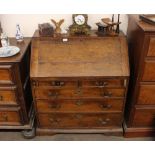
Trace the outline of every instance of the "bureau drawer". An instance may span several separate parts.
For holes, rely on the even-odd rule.
[[[120,88],[114,88],[110,89],[104,88],[86,88],[68,89],[60,89],[46,88],[42,88],[44,87],[36,89],[35,88],[34,94],[35,92],[35,97],[38,99],[45,99],[62,98],[76,98],[80,97],[87,98],[105,98],[120,97],[124,97],[125,95],[125,90]]]
[[[17,105],[17,97],[16,99],[17,94],[16,87],[0,87],[0,105]]]
[[[10,125],[12,126],[16,125],[20,125],[22,124],[21,113],[21,112],[19,108],[12,108],[8,109],[0,109],[0,126],[6,125]]]
[[[143,81],[155,81],[155,61],[154,61],[149,60],[145,62],[144,70],[142,78]]]
[[[137,104],[142,104],[145,105],[143,104],[148,105],[155,105],[155,94],[154,96],[155,90],[155,85],[140,85],[140,87],[138,99]]]
[[[40,127],[43,128],[99,128],[110,127],[114,127],[118,126],[120,127],[122,123],[121,118],[121,114],[86,114],[77,113],[73,114],[38,114],[39,124]]]
[[[98,112],[105,111],[110,112],[114,111],[121,112],[123,109],[123,100],[114,100],[110,99],[102,100],[88,100],[80,99],[78,100],[50,100],[52,101],[44,100],[37,100],[36,102],[36,106],[37,110],[40,114],[42,111],[43,113],[50,112],[56,112],[54,111],[63,112],[69,112],[73,111],[78,112]]]
[[[150,37],[150,39],[148,51],[147,56],[155,56],[155,35],[154,37]]]
[[[134,116],[133,121],[133,126],[138,127],[148,127],[150,126],[155,127],[155,108],[149,107],[151,108],[145,107],[141,107],[143,108],[137,108],[136,107]]]
[[[51,86],[56,87],[77,87],[78,85],[78,81],[71,81],[57,80],[50,80],[46,81],[39,81],[33,82],[34,87],[35,85],[43,87],[41,86],[49,86],[53,87]]]
[[[12,65],[0,65],[0,84],[13,84],[14,82],[13,71],[14,73],[14,66]]]
[[[101,79],[99,80],[88,80],[82,81],[82,86],[85,87],[125,87],[126,85],[126,80],[114,79]]]

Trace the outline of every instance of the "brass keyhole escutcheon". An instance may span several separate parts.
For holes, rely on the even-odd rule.
[[[81,95],[82,93],[82,89],[81,88],[77,88],[76,92],[74,93],[77,95]]]

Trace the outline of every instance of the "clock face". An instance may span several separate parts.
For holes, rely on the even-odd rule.
[[[85,17],[82,15],[78,15],[74,17],[76,18],[74,19],[76,24],[81,25],[83,25],[85,22]]]

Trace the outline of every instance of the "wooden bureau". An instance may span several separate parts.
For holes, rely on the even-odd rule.
[[[18,129],[25,130],[22,132],[25,137],[30,137],[34,136],[33,121],[34,123],[34,111],[32,105],[32,98],[30,86],[29,65],[30,67],[30,55],[31,39],[27,38],[25,38],[23,43],[18,44],[15,38],[10,38],[10,44],[16,46],[20,48],[20,53],[14,56],[6,58],[0,58],[0,129]],[[33,133],[32,131],[33,128]]]
[[[126,100],[126,96],[129,74],[128,55],[127,44],[125,36],[121,35],[117,37],[97,37],[94,32],[89,36],[78,37],[74,36],[67,36],[68,42],[63,42],[63,36],[54,38],[50,37],[45,38],[39,37],[37,30],[32,40],[31,70],[30,73],[34,103],[37,121],[37,135],[43,135],[57,133],[96,133],[113,134],[115,135],[122,134],[122,126],[124,110],[124,105]]]
[[[139,20],[138,16],[136,15],[130,15],[129,18],[128,33],[127,33],[129,45],[129,52],[131,68],[131,78],[129,84],[129,90],[127,104],[125,113],[126,115],[126,120],[124,124],[125,132],[125,136],[128,137],[147,136],[151,136],[155,135],[155,95],[154,97],[155,89],[155,26],[151,25]]]

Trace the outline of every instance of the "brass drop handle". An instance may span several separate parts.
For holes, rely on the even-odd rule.
[[[77,100],[75,104],[78,106],[80,106],[84,103],[80,100],[78,100],[78,102]]]
[[[0,101],[4,100],[3,99],[3,96],[0,95]]]
[[[57,97],[58,96],[58,92],[48,92],[48,96],[53,97]]]
[[[49,118],[50,123],[55,124],[59,124],[61,120],[57,118]]]
[[[107,118],[105,120],[101,118],[99,118],[99,121],[101,125],[107,125],[110,120],[111,119]]]
[[[79,120],[82,119],[83,115],[82,117],[82,114],[77,114],[76,113],[75,118]]]
[[[57,103],[53,103],[49,105],[49,108],[54,109],[60,109],[61,107],[61,105]]]
[[[108,85],[108,82],[101,81],[97,81],[96,84],[96,86],[100,86],[104,87]]]
[[[112,96],[112,92],[105,92],[101,95],[104,97],[111,97]]]
[[[65,82],[61,81],[52,81],[51,84],[53,86],[64,86],[65,84]]]
[[[99,104],[102,109],[109,109],[113,106],[112,105],[108,104]]]

